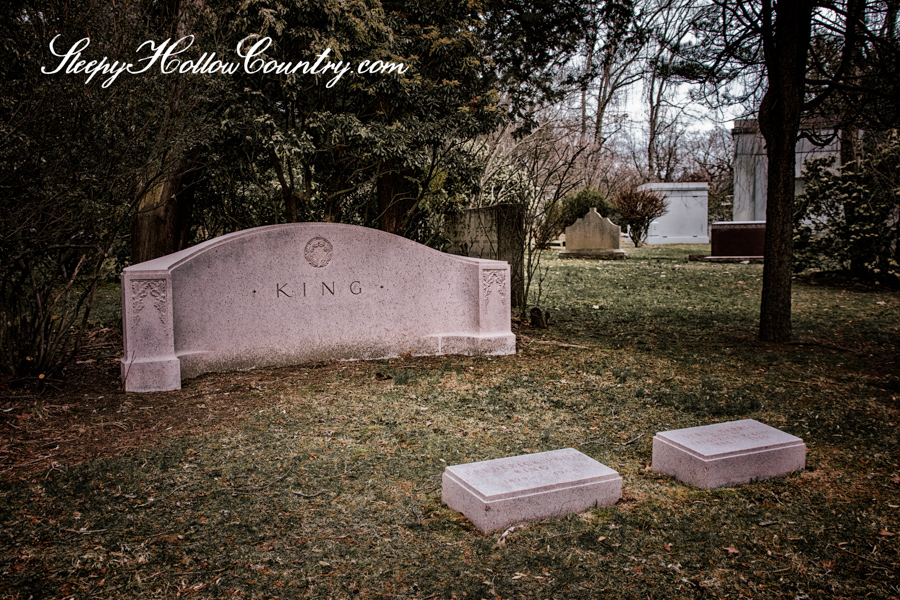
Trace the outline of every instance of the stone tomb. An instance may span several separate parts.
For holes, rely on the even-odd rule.
[[[126,391],[141,392],[180,389],[182,380],[208,372],[247,369],[335,359],[374,359],[410,353],[417,355],[460,354],[514,354],[515,338],[510,329],[510,274],[507,262],[452,256],[389,233],[351,225],[322,223],[303,223],[262,227],[232,233],[167,256],[128,267],[122,274],[123,325],[125,350],[120,368]]]
[[[766,220],[768,164],[765,143],[756,119],[734,120],[732,132],[734,143],[733,178],[734,185],[733,216],[734,221],[762,221]],[[807,160],[830,156],[838,156],[835,168],[840,166],[840,136],[834,136],[836,124],[819,119],[804,120],[800,127],[805,131],[813,132],[818,140],[832,139],[830,143],[824,146],[805,137],[797,140],[795,147],[795,167],[794,190],[795,196],[803,192],[802,172]]]
[[[593,507],[615,504],[621,497],[622,479],[617,472],[572,448],[445,467],[442,479],[442,501],[471,520],[480,531],[487,533],[517,523],[582,512]]]
[[[657,433],[653,439],[652,464],[653,470],[673,476],[683,482],[705,489],[711,489],[739,485],[759,480],[782,476],[805,467],[806,447],[802,439],[751,419],[742,420]]]
[[[565,229],[565,249],[560,252],[560,258],[587,258],[605,260],[612,260],[628,258],[626,252],[620,249],[621,241],[621,228],[599,214],[595,208],[591,208],[585,216],[576,220],[574,224]]]
[[[657,219],[651,222],[646,240],[647,244],[709,244],[708,227],[708,182],[691,182],[689,183],[650,183],[639,186],[637,190],[645,190],[655,192],[663,196],[667,204],[667,212]]]

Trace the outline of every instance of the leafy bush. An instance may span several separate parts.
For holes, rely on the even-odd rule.
[[[900,180],[900,140],[894,139],[882,145],[869,155],[846,165],[838,172],[833,168],[834,158],[815,159],[806,163],[804,175],[804,192],[795,201],[794,268],[799,271],[809,268],[824,270],[847,270],[888,283],[900,284]]]
[[[620,193],[615,199],[615,206],[621,215],[621,225],[628,226],[629,235],[636,247],[641,247],[646,239],[651,222],[667,212],[667,201],[659,194],[649,190],[639,190],[635,188],[630,188]]]
[[[599,190],[592,188],[584,188],[578,192],[567,196],[563,199],[559,218],[561,230],[574,224],[576,220],[585,216],[591,208],[596,208],[599,214],[615,223],[620,223],[621,216],[614,206]]]
[[[87,84],[80,75],[42,74],[38,65],[58,65],[59,59],[51,55],[45,32],[61,32],[61,39],[77,40],[95,29],[113,31],[118,23],[121,37],[105,40],[91,36],[92,52],[115,57],[146,39],[147,32],[129,19],[124,7],[117,11],[95,0],[96,10],[69,14],[70,3],[62,1],[18,2],[0,7],[0,47],[10,59],[0,63],[0,190],[0,368],[0,380],[45,379],[57,375],[73,357],[88,323],[91,306],[99,281],[115,269],[115,255],[121,253],[135,201],[150,182],[143,178],[157,133],[147,124],[157,122],[163,109],[159,101],[162,76],[122,78],[114,89],[103,88],[99,78]]]

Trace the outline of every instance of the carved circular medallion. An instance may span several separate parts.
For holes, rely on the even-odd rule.
[[[331,243],[326,239],[322,237],[313,237],[306,245],[304,252],[304,257],[311,266],[318,268],[327,266],[330,262],[332,257],[333,247]]]

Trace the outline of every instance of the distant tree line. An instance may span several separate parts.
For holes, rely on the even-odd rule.
[[[730,190],[731,137],[721,129],[690,131],[693,112],[680,86],[689,81],[709,103],[743,102],[750,112],[762,105],[760,120],[770,153],[770,231],[761,335],[768,340],[790,336],[789,297],[792,211],[785,180],[801,113],[839,114],[847,130],[870,127],[869,116],[877,113],[884,128],[896,122],[896,1],[811,2],[647,0],[494,0],[423,3],[413,0],[259,0],[237,3],[208,0],[9,0],[0,7],[0,338],[0,374],[17,379],[54,376],[72,358],[86,327],[98,282],[113,277],[128,263],[143,261],[234,230],[282,222],[329,221],[377,227],[439,248],[443,244],[443,217],[461,209],[510,201],[526,206],[528,271],[539,274],[541,238],[560,232],[560,217],[572,211],[574,195],[585,188],[611,201],[643,182],[709,179],[718,202]],[[350,66],[396,64],[405,68],[375,73],[302,72],[163,73],[158,64],[138,74],[122,73],[107,85],[110,71],[89,78],[85,65],[93,60],[136,61],[167,45],[177,64],[240,60],[238,43],[245,39],[258,45],[260,64],[323,60]],[[83,39],[81,72],[49,72]],[[644,120],[628,114],[627,93],[639,88]],[[847,219],[862,219],[850,206]]]

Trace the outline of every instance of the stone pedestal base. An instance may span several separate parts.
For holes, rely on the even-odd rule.
[[[764,256],[719,256],[689,255],[689,261],[696,262],[724,263],[731,264],[760,264],[764,263]]]
[[[624,250],[618,249],[608,249],[604,250],[563,250],[559,252],[559,258],[566,258],[593,259],[598,260],[621,260],[627,258],[627,254]]]
[[[514,333],[505,335],[447,335],[433,336],[438,342],[438,348],[436,354],[456,354],[472,356],[477,355],[506,355],[515,353],[515,344],[516,340]]]
[[[121,360],[121,378],[127,391],[136,391],[147,392],[177,390],[181,388],[181,379],[180,362],[177,357],[158,359],[149,359],[129,361],[124,356]]]

